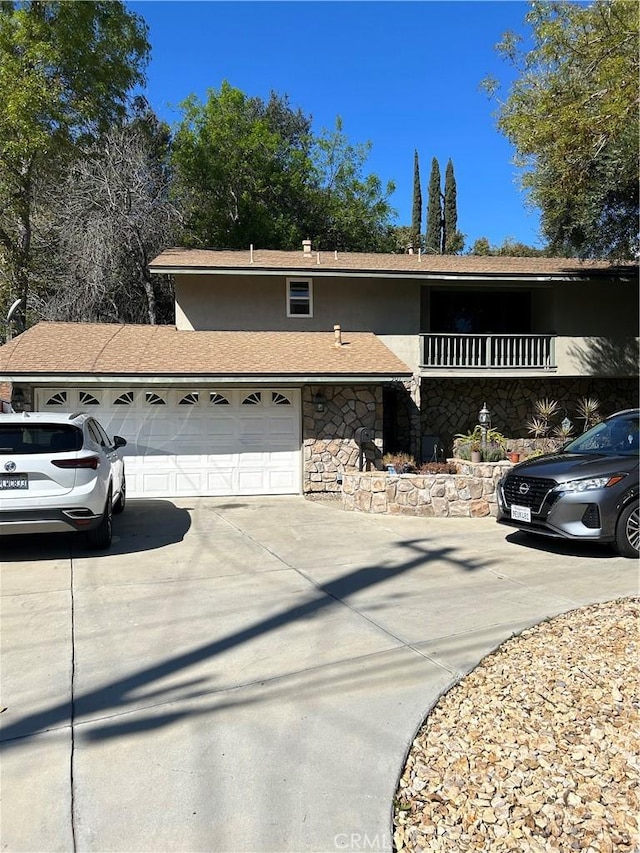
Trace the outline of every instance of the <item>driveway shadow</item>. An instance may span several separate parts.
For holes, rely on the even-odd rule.
[[[420,540],[398,542],[399,549],[404,549],[403,560],[398,564],[391,566],[376,564],[356,567],[325,583],[315,584],[311,596],[251,623],[246,624],[239,618],[238,627],[225,635],[211,638],[187,651],[175,654],[165,654],[154,663],[134,670],[94,690],[72,695],[71,700],[34,713],[27,713],[3,728],[1,739],[7,748],[17,744],[21,738],[61,725],[102,716],[109,717],[134,709],[135,701],[142,694],[155,699],[155,704],[161,704],[164,699],[174,702],[179,698],[180,685],[162,686],[163,679],[184,673],[186,679],[189,668],[204,661],[213,660],[238,647],[261,637],[277,633],[284,626],[318,616],[326,610],[348,606],[357,593],[374,588],[433,563],[443,561],[455,570],[473,571],[491,565],[491,560],[475,560],[470,563],[460,555],[456,546],[432,547]],[[131,721],[125,718],[108,724],[102,737],[116,737],[121,729],[127,731]],[[154,728],[176,721],[183,713],[176,714],[167,710],[166,716],[160,715],[149,722],[149,727]],[[136,731],[146,727],[135,720],[133,724]],[[186,687],[195,688],[198,682],[187,681]],[[92,737],[101,737],[99,730]]]
[[[611,545],[552,538],[521,531],[516,531],[506,536],[506,540],[510,543],[538,551],[565,556],[571,556],[602,559],[613,558],[619,556]]]
[[[124,513],[113,518],[113,542],[109,549],[100,551],[88,548],[81,534],[30,534],[1,537],[3,560],[7,562],[21,562],[42,560],[78,558],[90,556],[98,557],[133,553],[158,549],[183,540],[191,525],[190,508],[177,507],[170,501],[162,499],[130,499]]]

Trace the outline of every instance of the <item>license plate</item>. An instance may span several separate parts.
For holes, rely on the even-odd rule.
[[[0,475],[0,490],[19,489],[28,489],[28,479],[27,475],[18,474],[12,475]]]
[[[511,507],[511,519],[531,523],[531,512],[530,508],[513,505]]]

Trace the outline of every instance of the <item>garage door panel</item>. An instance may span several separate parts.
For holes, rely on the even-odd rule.
[[[298,391],[228,389],[223,392],[207,388],[194,389],[187,392],[175,390],[107,389],[95,387],[89,391],[99,402],[90,409],[110,435],[122,435],[128,442],[123,449],[129,496],[180,496],[252,494],[298,494],[301,486],[301,429],[300,396]],[[42,389],[36,394],[40,410],[71,411],[86,407],[86,389]],[[62,391],[65,395],[65,405],[46,403]]]

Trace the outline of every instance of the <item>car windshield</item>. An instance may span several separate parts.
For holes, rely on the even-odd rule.
[[[621,415],[598,424],[562,448],[564,452],[586,454],[636,456],[638,455],[640,443],[640,416],[636,413],[631,413],[627,415]]]
[[[0,454],[37,454],[78,451],[82,446],[82,432],[76,426],[61,424],[47,424],[43,423],[33,424],[0,423]]]

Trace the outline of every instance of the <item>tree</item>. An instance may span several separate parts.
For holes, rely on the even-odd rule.
[[[491,246],[488,239],[483,236],[476,240],[468,253],[477,256],[498,256],[521,257],[540,257],[549,256],[549,250],[544,248],[540,249],[514,240],[513,238],[507,237],[501,246]]]
[[[120,322],[156,322],[173,320],[173,304],[166,281],[148,272],[149,261],[168,244],[174,243],[179,224],[179,213],[169,199],[169,173],[167,169],[169,130],[147,108],[125,124],[115,125],[89,149],[84,158],[75,160],[51,211],[51,238],[57,249],[49,273],[51,284],[43,298],[41,313],[49,319]]]
[[[638,233],[638,53],[639,21],[636,5],[625,0],[597,0],[589,6],[567,2],[532,2],[526,20],[531,28],[532,49],[523,50],[520,37],[508,33],[498,49],[515,68],[519,75],[498,111],[498,127],[516,147],[516,164],[523,169],[522,183],[532,202],[541,208],[541,229],[554,250],[577,252],[583,256],[631,257],[638,251]],[[497,83],[490,79],[485,85],[495,93]]]
[[[427,217],[425,247],[428,252],[440,253],[442,248],[442,202],[440,169],[437,159],[433,157],[428,192]]]
[[[185,214],[187,244],[234,248],[247,247],[252,243],[263,247],[284,248],[303,239],[304,197],[312,166],[310,158],[310,120],[290,107],[287,99],[272,93],[269,103],[248,96],[225,81],[219,91],[210,88],[205,104],[192,95],[182,104],[183,118],[175,134],[172,159],[176,174],[176,193]]]
[[[374,250],[386,239],[392,211],[388,201],[393,185],[384,189],[378,176],[363,173],[370,150],[370,143],[352,145],[344,133],[339,117],[334,128],[313,137],[310,119],[290,107],[287,98],[272,93],[269,103],[248,96],[225,81],[219,91],[209,90],[205,104],[190,96],[182,105],[184,116],[174,137],[172,162],[176,171],[176,195],[185,212],[187,244],[239,249],[251,245],[287,250],[300,247],[302,239],[310,237],[317,246],[329,249]]]
[[[457,194],[456,183],[452,160],[448,160],[445,176],[445,185],[443,209],[442,242],[442,250],[443,254],[454,254],[462,250],[464,243],[464,237],[457,229]]]
[[[0,250],[1,254],[0,309],[16,298],[21,298],[22,322],[28,314],[30,289],[36,285],[33,251],[34,234],[33,227],[41,191],[61,176],[71,156],[83,143],[124,113],[128,93],[134,85],[141,83],[149,49],[146,27],[142,19],[127,10],[120,0],[75,3],[2,0],[0,7]]]
[[[420,180],[418,152],[414,151],[413,201],[412,208],[411,241],[414,251],[420,249],[422,245],[422,198]]]
[[[371,149],[371,142],[352,145],[343,131],[342,120],[338,116],[333,131],[324,130],[316,140],[313,150],[314,177],[310,188],[310,197],[313,201],[313,220],[306,229],[320,249],[368,252],[388,251],[391,243],[391,217],[394,212],[389,203],[389,199],[395,188],[391,181],[383,188],[380,178],[376,174],[363,175],[364,167]]]

